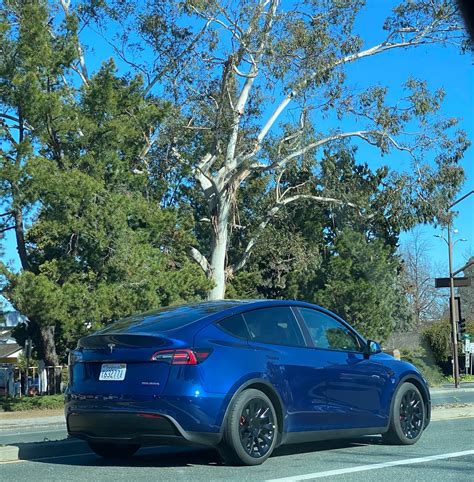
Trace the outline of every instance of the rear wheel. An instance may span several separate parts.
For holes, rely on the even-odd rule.
[[[225,421],[224,438],[218,448],[219,453],[226,463],[233,465],[258,465],[262,463],[271,455],[276,444],[278,430],[276,412],[270,399],[261,391],[254,389],[247,389],[240,393],[232,403]]]
[[[410,383],[403,383],[397,392],[395,396],[389,429],[387,433],[382,436],[385,443],[407,445],[416,443],[421,436],[424,428],[425,418],[425,408],[423,399],[417,387]]]
[[[124,458],[133,456],[140,447],[140,445],[136,444],[124,444],[102,443],[97,443],[89,442],[90,448],[98,455],[105,458]]]

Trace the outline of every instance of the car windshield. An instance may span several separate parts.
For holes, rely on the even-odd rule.
[[[144,313],[134,315],[115,322],[99,332],[100,334],[113,333],[128,333],[145,332],[150,333],[167,331],[179,328],[202,318],[239,305],[242,302],[208,302],[166,307]]]

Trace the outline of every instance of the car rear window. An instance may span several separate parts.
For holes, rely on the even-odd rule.
[[[177,329],[202,318],[239,305],[237,302],[221,302],[211,302],[199,303],[167,307],[125,318],[114,323],[97,333],[97,334],[116,333],[155,333]]]
[[[235,336],[244,339],[248,339],[250,336],[247,327],[243,318],[241,314],[239,314],[227,318],[216,324],[220,327],[225,331]]]

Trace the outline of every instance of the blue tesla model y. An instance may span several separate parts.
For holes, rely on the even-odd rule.
[[[427,383],[415,367],[381,352],[379,344],[364,338],[338,316],[318,306],[298,301],[235,301],[225,300],[168,307],[120,320],[97,332],[80,340],[76,349],[70,353],[70,380],[66,395],[66,418],[69,435],[86,440],[97,454],[106,457],[131,456],[140,446],[163,444],[198,444],[216,447],[228,464],[254,465],[263,463],[276,447],[283,444],[381,433],[387,443],[414,444],[430,421],[431,404]]]

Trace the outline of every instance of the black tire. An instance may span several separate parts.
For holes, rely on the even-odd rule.
[[[258,465],[263,463],[272,453],[276,445],[278,430],[276,411],[270,399],[261,391],[254,389],[248,389],[243,391],[233,400],[224,423],[224,432],[223,439],[217,448],[219,453],[226,463],[230,465]]]
[[[130,457],[134,455],[141,446],[137,444],[125,444],[103,443],[97,443],[89,442],[90,448],[98,455],[105,458],[115,459],[124,458]]]
[[[389,429],[387,433],[383,434],[383,442],[395,445],[410,445],[416,443],[421,436],[424,428],[426,415],[424,402],[421,394],[417,387],[411,383],[406,382],[402,384],[396,393],[391,414]]]

